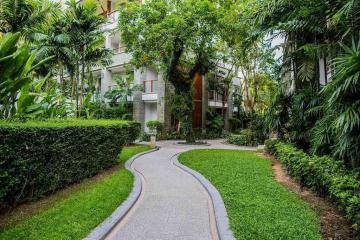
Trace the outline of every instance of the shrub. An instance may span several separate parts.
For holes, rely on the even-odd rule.
[[[159,121],[148,121],[146,124],[146,125],[149,129],[151,132],[152,133],[156,134],[157,133],[161,133],[163,128],[163,123],[162,123]]]
[[[44,122],[10,123],[0,122],[0,208],[12,206],[17,203],[35,199],[83,179],[94,175],[103,170],[111,167],[117,163],[117,156],[121,152],[122,146],[135,140],[140,131],[140,125],[132,122],[103,120],[75,120],[57,121],[56,120]]]
[[[249,128],[251,131],[253,138],[256,142],[258,144],[262,145],[268,136],[268,130],[265,123],[265,117],[261,115],[253,115],[251,120],[249,124]]]
[[[252,132],[250,129],[245,129],[241,131],[239,135],[230,135],[227,140],[228,142],[228,143],[237,145],[250,146],[256,146],[257,144]]]
[[[314,156],[309,155],[290,144],[286,144],[277,140],[266,140],[266,149],[280,160],[286,168],[290,176],[301,182],[303,185],[308,187],[323,196],[328,196],[336,202],[339,207],[346,212],[348,218],[354,223],[353,228],[360,234],[360,183],[359,172],[352,171],[348,171],[345,167],[342,161],[331,158],[326,156],[322,157]]]
[[[276,139],[269,139],[265,141],[265,150],[271,154],[275,154],[276,148],[275,149],[276,144],[280,142],[280,140]]]

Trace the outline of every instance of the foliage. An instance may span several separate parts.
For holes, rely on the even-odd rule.
[[[254,138],[253,134],[250,129],[245,129],[241,131],[239,135],[230,135],[227,140],[228,143],[237,145],[242,146],[257,146],[257,143]]]
[[[9,123],[2,123],[0,129],[1,142],[0,143],[0,152],[2,157],[1,168],[1,181],[0,202],[2,207],[12,206],[20,202],[26,201],[38,198],[70,184],[92,176],[100,171],[108,168],[114,165],[117,160],[117,156],[121,150],[123,145],[134,141],[140,130],[140,125],[132,122],[110,121],[88,121],[80,120],[54,121],[43,122]],[[51,161],[48,160],[51,155]]]
[[[268,121],[270,128],[278,132],[280,138],[287,138],[307,151],[311,146],[311,151],[320,154],[330,154],[342,159],[349,165],[353,167],[358,166],[359,152],[359,115],[358,104],[359,54],[359,46],[354,39],[358,39],[358,33],[360,29],[359,19],[360,7],[359,1],[338,0],[330,3],[326,0],[314,1],[295,0],[290,2],[265,0],[266,1],[250,1],[254,4],[243,3],[250,8],[245,12],[243,19],[255,21],[255,29],[261,34],[270,34],[272,38],[281,37],[285,41],[277,47],[283,49],[281,87],[284,94],[279,93],[270,106]],[[320,75],[320,70],[324,71],[326,88],[321,92]],[[285,98],[292,98],[287,106]],[[321,68],[321,62],[325,63],[325,70]]]
[[[291,97],[286,95],[282,90],[279,90],[279,91],[275,93],[269,107],[266,118],[266,123],[271,131],[273,131],[277,133],[279,138],[284,138],[286,133],[288,132],[288,128],[287,124],[289,120],[289,109],[291,105]]]
[[[57,239],[82,239],[86,237],[94,227],[98,225],[106,219],[128,196],[132,188],[133,182],[133,177],[130,172],[122,168],[107,174],[88,180],[83,181],[74,188],[66,189],[58,194],[54,194],[51,201],[41,205],[41,209],[31,216],[23,216],[15,215],[16,222],[8,226],[0,231],[0,239],[25,239],[34,240]],[[137,154],[151,149],[147,146],[141,145],[135,145],[131,146],[125,146],[120,154],[119,161],[122,166],[128,159]]]
[[[121,11],[119,22],[122,38],[127,47],[128,51],[133,54],[133,62],[137,67],[154,65],[160,70],[165,71],[165,76],[174,88],[174,94],[173,101],[176,105],[176,111],[172,111],[180,121],[188,142],[194,141],[192,129],[193,94],[192,87],[192,83],[195,77],[201,75],[206,74],[215,65],[218,34],[219,18],[218,6],[213,2],[205,0],[168,1],[162,0],[150,0],[141,5],[137,4],[130,4]]]
[[[244,129],[239,132],[239,134],[233,134],[228,136],[227,141],[228,143],[237,145],[248,146],[255,146],[263,144],[267,136],[262,125],[261,119],[256,119],[258,120],[253,120],[250,125],[251,127],[247,129]]]
[[[289,191],[273,179],[272,162],[258,156],[256,153],[236,150],[194,150],[181,154],[179,157],[180,162],[200,173],[213,184],[220,193],[224,202],[229,218],[231,228],[234,233],[236,239],[321,239],[320,232],[320,222],[315,212],[306,204],[298,198],[296,194]]]
[[[265,140],[268,138],[268,129],[265,123],[265,116],[258,114],[253,114],[251,117],[249,124],[248,124],[252,134],[254,141],[258,144],[263,145]]]
[[[331,124],[336,137],[336,146],[334,155],[346,160],[347,163],[355,167],[360,165],[360,83],[360,35],[358,44],[353,40],[352,48],[343,45],[344,53],[343,55],[335,59],[333,63],[334,71],[333,81],[331,82],[324,88],[323,93],[328,97],[328,101],[325,107],[327,111],[326,112],[331,120]],[[336,112],[332,110],[336,108]]]
[[[163,123],[162,123],[159,121],[148,121],[146,124],[147,128],[148,127],[152,134],[154,134],[161,133],[163,129]]]
[[[344,166],[343,162],[326,156],[322,157],[315,156],[311,156],[291,145],[276,141],[276,142],[270,140],[266,142],[267,149],[279,159],[284,165],[291,176],[298,180],[301,184],[310,188],[324,196],[328,196],[334,200],[342,210],[346,212],[348,218],[354,223],[353,228],[357,231],[359,231],[360,217],[359,211],[360,205],[360,182],[358,172],[349,172]]]
[[[207,120],[206,126],[206,130],[210,132],[221,134],[223,132],[224,128],[224,117],[216,112],[215,110],[211,109],[209,109],[207,113],[206,121]]]
[[[21,99],[23,105],[26,100],[25,99],[24,94],[28,93],[29,85],[32,80],[32,75],[35,70],[50,59],[45,59],[38,63],[35,62],[37,52],[30,53],[28,46],[24,44],[24,45],[17,46],[20,37],[20,33],[16,33],[14,34],[10,33],[0,38],[0,73],[1,71],[0,80],[0,118],[8,118],[12,117],[16,114],[17,110],[22,110],[16,108],[17,101]],[[21,98],[20,92],[23,93]]]
[[[307,89],[299,90],[291,96],[291,104],[289,108],[289,120],[288,124],[289,134],[289,139],[293,142],[299,147],[306,150],[310,149],[311,141],[311,131],[319,117],[319,114],[311,110],[317,107],[320,103],[320,98],[317,93],[314,89],[308,88]]]
[[[56,5],[50,1],[46,0],[2,0],[0,3],[0,33],[14,33],[19,32],[27,38],[30,38],[36,28],[45,23],[47,19]]]
[[[132,97],[134,92],[137,91],[142,91],[143,87],[138,85],[134,85],[134,75],[133,71],[130,70],[132,69],[127,69],[127,74],[120,76],[118,76],[113,79],[116,83],[117,87],[105,93],[104,97],[110,100],[111,100],[111,104],[118,104],[116,103],[125,104],[125,106],[128,102],[128,98]]]

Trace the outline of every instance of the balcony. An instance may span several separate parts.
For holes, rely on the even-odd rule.
[[[146,80],[148,81],[144,81],[143,84],[144,91],[142,96],[142,100],[148,102],[155,102],[158,100],[158,96],[157,92],[158,88],[158,81],[156,80]]]
[[[208,103],[209,107],[216,108],[222,108],[223,106],[222,99],[222,95],[214,91],[209,91],[208,100],[209,101]],[[224,106],[225,108],[227,107],[227,103],[226,102]]]

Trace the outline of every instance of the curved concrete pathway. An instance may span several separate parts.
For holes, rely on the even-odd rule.
[[[175,155],[192,149],[231,149],[254,150],[254,148],[242,148],[223,144],[218,140],[208,141],[212,146],[191,146],[179,145],[174,141],[159,142],[160,150],[142,156],[138,158],[133,162],[132,166],[142,177],[142,190],[140,198],[124,218],[111,232],[106,238],[108,240],[214,240],[219,239],[216,226],[212,201],[208,193],[197,179],[185,171],[174,165],[173,160]]]

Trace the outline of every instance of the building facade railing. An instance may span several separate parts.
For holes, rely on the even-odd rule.
[[[157,93],[158,85],[158,81],[156,80],[148,80],[143,82],[144,89],[144,93],[149,94],[153,93]]]

